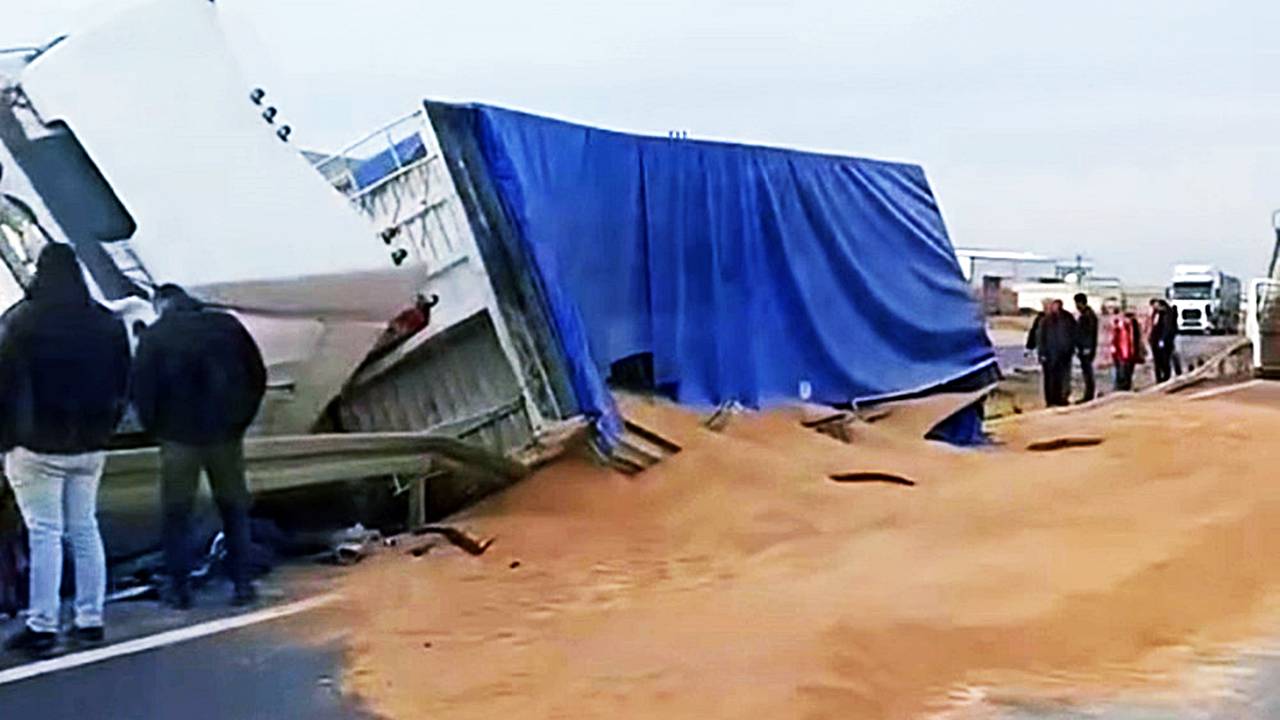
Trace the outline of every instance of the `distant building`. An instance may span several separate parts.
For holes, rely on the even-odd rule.
[[[976,287],[982,287],[985,278],[997,278],[1005,284],[1032,281],[1047,278],[1055,278],[1058,262],[1055,258],[1028,252],[957,248],[956,253],[963,275],[970,284]]]
[[[1043,300],[1062,299],[1068,306],[1074,293],[1081,292],[1100,302],[1119,302],[1118,279],[1093,276],[1093,264],[1078,257],[1068,260],[1029,252],[966,248],[957,248],[955,252],[964,276],[980,299],[987,314],[999,315],[1038,310]]]
[[[1092,274],[1093,266],[1091,262],[1078,258],[1067,260],[1040,254],[1017,251],[964,248],[957,248],[955,251],[965,278],[975,287],[981,287],[986,278],[999,278],[1004,285],[1045,280],[1064,280],[1073,275],[1080,279]]]

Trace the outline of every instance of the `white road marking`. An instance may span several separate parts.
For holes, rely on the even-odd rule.
[[[1189,400],[1198,400],[1236,392],[1258,386],[1266,381],[1259,379],[1255,379],[1242,383],[1215,388],[1192,394],[1187,396]]]
[[[44,675],[151,650],[299,614],[331,604],[340,599],[339,594],[327,594],[285,605],[181,628],[116,644],[36,662],[0,671],[0,685],[17,682]]]

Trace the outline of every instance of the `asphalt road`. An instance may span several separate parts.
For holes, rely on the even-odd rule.
[[[1179,353],[1182,357],[1184,364],[1198,363],[1208,358],[1235,340],[1235,336],[1184,335],[1178,338]],[[1027,355],[1022,345],[1003,344],[995,347],[997,361],[1002,370],[1007,373],[1019,368],[1034,368],[1038,366],[1035,357]],[[1108,362],[1105,349],[1100,348],[1099,356],[1102,362]]]
[[[302,645],[270,627],[252,627],[0,686],[0,715],[6,718],[41,720],[89,720],[95,718],[128,718],[134,720],[362,720],[373,717],[339,691],[340,651],[336,644],[315,647]]]
[[[270,618],[272,613],[326,593],[331,588],[332,568],[305,566],[282,569],[263,585],[264,603],[248,611],[227,608],[227,587],[212,587],[198,595],[196,609],[185,613],[164,609],[149,601],[108,605],[107,618],[109,641],[103,648],[109,657],[86,665],[47,668],[35,677],[14,680],[11,674],[41,668],[20,657],[0,652],[0,719],[91,720],[102,718],[137,720],[367,720],[374,716],[341,690],[342,636],[326,628],[341,627],[332,617],[317,623],[324,613],[338,612],[324,607],[281,618]],[[132,643],[153,643],[158,646],[135,653],[117,653]],[[71,652],[56,659],[60,662],[74,662],[86,655]],[[0,624],[4,636],[18,629],[17,620]],[[249,622],[245,627],[213,632],[229,623]],[[197,634],[205,627],[210,634]]]

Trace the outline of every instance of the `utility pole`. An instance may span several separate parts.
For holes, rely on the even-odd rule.
[[[1273,248],[1273,255],[1268,270],[1268,277],[1275,279],[1275,275],[1277,264],[1277,260],[1280,259],[1280,208],[1272,213],[1273,229],[1275,233],[1275,244]]]

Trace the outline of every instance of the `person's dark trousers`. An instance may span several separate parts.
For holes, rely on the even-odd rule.
[[[1114,365],[1115,379],[1115,389],[1118,391],[1132,391],[1132,386],[1133,374],[1135,366],[1133,362],[1121,362]]]
[[[1053,363],[1047,360],[1042,360],[1041,365],[1044,402],[1047,407],[1052,407],[1056,404],[1058,395],[1058,374]]]
[[[1153,355],[1155,370],[1156,382],[1159,383],[1169,380],[1172,376],[1172,352],[1167,349],[1153,349]]]
[[[1044,387],[1045,404],[1050,407],[1061,406],[1067,404],[1070,392],[1070,382],[1071,364],[1069,356],[1066,361],[1048,359],[1042,363],[1042,372]]]
[[[1079,358],[1084,386],[1083,395],[1080,402],[1090,402],[1095,398],[1096,392],[1096,382],[1094,370],[1094,360],[1092,355],[1080,354]]]
[[[1072,360],[1071,356],[1067,356],[1058,366],[1059,377],[1057,385],[1058,391],[1058,406],[1068,406],[1070,403],[1070,398],[1072,382]]]
[[[210,445],[192,445],[170,442],[161,443],[161,496],[163,511],[163,537],[167,568],[175,583],[185,583],[192,566],[191,519],[201,471],[207,472],[213,497],[220,513],[227,542],[227,572],[238,588],[249,584],[249,562],[250,536],[249,513],[251,498],[246,481],[243,445],[242,439],[229,442]]]

